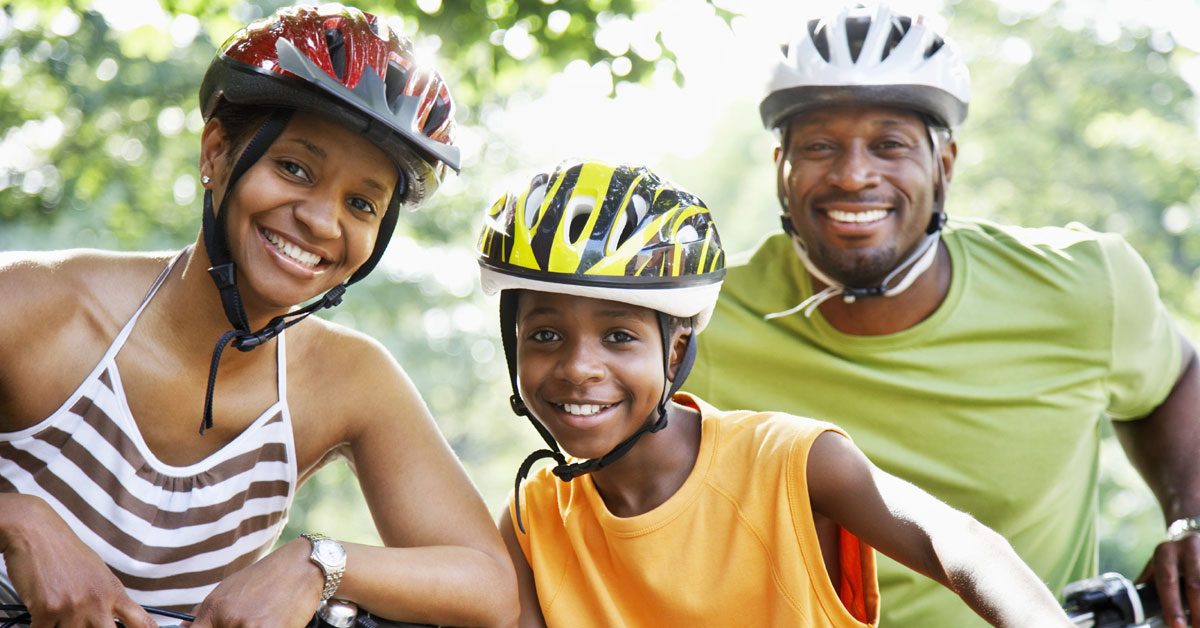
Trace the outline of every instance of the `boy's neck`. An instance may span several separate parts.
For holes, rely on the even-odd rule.
[[[699,453],[701,429],[699,411],[672,402],[667,406],[668,426],[660,432],[645,434],[630,451],[610,466],[591,474],[599,494],[611,514],[618,517],[631,517],[649,512],[663,503],[678,491],[692,471]]]

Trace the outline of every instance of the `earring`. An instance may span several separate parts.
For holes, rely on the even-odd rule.
[[[200,179],[202,184],[206,186],[210,184],[212,179],[207,175],[202,175]]]

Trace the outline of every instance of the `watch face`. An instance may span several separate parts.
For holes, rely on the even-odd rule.
[[[328,540],[322,540],[316,544],[315,551],[317,557],[320,561],[329,565],[337,565],[343,562],[345,557],[345,553],[344,549],[339,543]]]

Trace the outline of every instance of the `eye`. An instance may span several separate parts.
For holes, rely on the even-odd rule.
[[[311,181],[311,177],[305,168],[296,162],[284,159],[281,159],[277,161],[281,170],[282,170],[293,177],[306,182]]]
[[[548,343],[557,341],[561,339],[558,333],[547,329],[539,329],[531,333],[528,337],[531,340],[538,343]]]
[[[807,156],[822,156],[834,151],[836,147],[831,143],[820,140],[811,141],[801,144],[800,151]]]
[[[606,342],[620,344],[628,343],[637,340],[637,338],[625,330],[614,330],[605,335],[604,340]]]
[[[347,202],[347,204],[357,211],[366,214],[373,215],[377,214],[377,209],[375,204],[371,201],[362,197],[351,197]]]
[[[879,141],[875,144],[875,149],[880,152],[887,153],[899,153],[905,151],[909,148],[909,143],[903,140],[892,138],[887,138]]]

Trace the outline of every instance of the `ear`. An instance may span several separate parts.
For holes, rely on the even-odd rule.
[[[674,331],[671,343],[671,354],[668,363],[668,379],[673,382],[677,376],[679,367],[682,361],[689,341],[692,335],[692,328],[689,326],[681,326]]]
[[[940,157],[942,161],[946,182],[949,183],[952,179],[957,153],[957,142],[951,137],[949,140],[943,143]]]
[[[205,125],[202,132],[201,143],[200,161],[199,165],[201,174],[212,178],[214,182],[222,178],[226,173],[229,167],[228,161],[231,148],[226,130],[218,118],[212,118]]]
[[[787,172],[784,170],[790,170],[787,166],[785,158],[785,152],[782,145],[774,146],[773,159],[775,165],[777,182],[777,198],[780,204],[781,209],[784,213],[788,213],[787,190]]]

